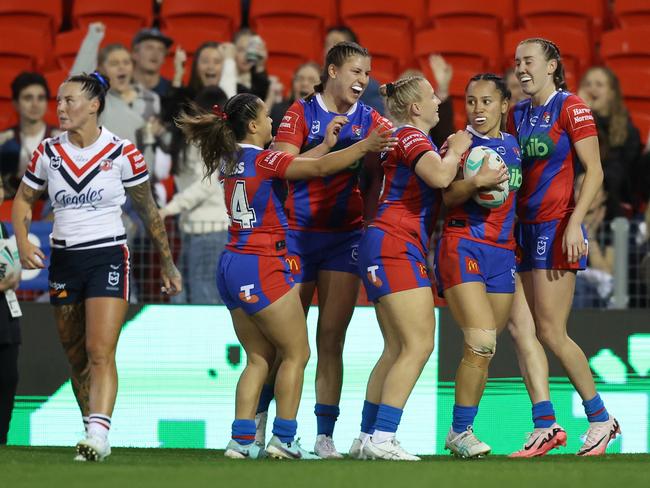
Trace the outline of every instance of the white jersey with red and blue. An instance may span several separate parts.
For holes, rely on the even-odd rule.
[[[573,144],[583,139],[597,135],[596,125],[591,111],[579,97],[569,92],[556,91],[541,106],[533,107],[531,99],[523,100],[510,110],[508,121],[508,132],[516,136],[522,151],[522,162],[523,182],[518,194],[517,214],[521,223],[540,223],[563,218],[572,212],[575,205],[573,188],[575,171],[574,166],[578,161]]]
[[[418,246],[424,255],[426,255],[429,239],[439,213],[441,198],[440,190],[429,187],[414,171],[415,166],[422,156],[430,151],[438,152],[435,145],[427,134],[412,126],[403,126],[396,129],[393,135],[399,139],[394,151],[387,153],[382,164],[384,172],[384,181],[377,214],[371,225],[379,228],[394,236]]]
[[[484,146],[492,149],[500,155],[506,164],[510,175],[509,186],[510,190],[506,202],[499,207],[491,209],[481,206],[471,198],[464,203],[448,210],[445,221],[444,230],[444,235],[452,235],[467,239],[510,249],[515,249],[515,244],[513,230],[515,217],[516,199],[516,193],[522,182],[521,161],[520,147],[515,137],[506,133],[501,133],[499,137],[491,138],[481,134],[469,126],[465,129],[473,135],[472,145],[461,161],[462,168],[471,149],[478,146]]]
[[[234,252],[264,256],[282,256],[286,254],[286,234],[287,222],[282,203],[285,183],[282,179],[294,156],[284,152],[265,150],[256,146],[245,144],[240,144],[241,149],[234,171],[227,175],[221,170],[220,180],[223,185],[227,213],[230,221],[229,230],[229,239],[226,248]]]
[[[359,178],[363,162],[359,160],[348,168],[336,174],[323,178],[289,182],[289,190],[285,205],[289,228],[294,230],[339,232],[360,229],[363,223],[362,218],[363,205],[359,185]],[[321,95],[317,94],[304,100],[300,99],[293,103],[284,116],[278,130],[275,141],[295,145],[303,153],[322,143],[326,134],[326,128],[333,118],[340,115],[346,116],[350,122],[342,128],[333,151],[345,148],[363,139],[380,124],[390,128],[390,122],[373,109],[360,102],[355,103],[346,114],[331,113],[326,107]]]

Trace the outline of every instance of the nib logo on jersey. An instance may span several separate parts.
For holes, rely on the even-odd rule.
[[[522,145],[523,158],[530,158],[543,159],[553,152],[555,145],[549,137],[545,135],[533,136],[526,140]]]
[[[58,191],[55,195],[55,203],[64,208],[70,207],[73,208],[80,208],[85,206],[89,206],[96,210],[96,204],[103,199],[102,194],[104,190],[103,188],[97,189],[90,187],[83,192],[76,194],[70,194],[65,189]]]

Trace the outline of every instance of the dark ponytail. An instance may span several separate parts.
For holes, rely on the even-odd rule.
[[[556,60],[557,67],[553,75],[553,79],[556,89],[564,90],[568,90],[566,82],[564,69],[559,48],[554,42],[543,38],[528,38],[519,43],[521,44],[530,43],[535,43],[541,46],[546,61]]]
[[[343,41],[333,46],[327,53],[322,73],[320,77],[321,83],[315,86],[314,89],[316,93],[322,93],[324,90],[329,78],[328,67],[333,65],[339,68],[346,62],[349,57],[356,56],[369,57],[370,55],[367,50],[355,42],[347,41]]]
[[[243,93],[231,98],[222,109],[216,105],[212,113],[207,112],[196,105],[191,106],[192,116],[183,110],[175,120],[176,126],[182,131],[188,142],[198,146],[205,166],[205,177],[207,178],[221,169],[225,175],[233,174],[236,165],[238,149],[237,143],[244,139],[248,133],[248,125],[250,121],[256,119],[262,106],[261,100],[253,94]]]
[[[96,71],[90,74],[82,73],[82,74],[71,76],[62,83],[81,83],[81,91],[84,92],[89,100],[96,98],[99,100],[99,107],[97,113],[98,118],[105,108],[105,102],[106,94],[110,88],[110,84],[107,78]]]
[[[493,73],[481,73],[473,76],[468,82],[465,89],[466,94],[471,83],[477,81],[490,81],[494,83],[497,89],[500,93],[502,97],[502,100],[510,100],[511,96],[511,92],[507,87],[505,80],[501,77]]]

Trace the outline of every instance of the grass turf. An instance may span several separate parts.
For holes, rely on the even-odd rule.
[[[116,486],[121,488],[183,486],[199,487],[246,486],[269,488],[277,486],[288,487],[367,487],[371,488],[387,486],[402,488],[421,486],[441,488],[448,487],[518,487],[551,486],[555,487],[612,486],[623,488],[649,486],[650,474],[650,455],[612,455],[596,458],[578,458],[573,455],[558,455],[529,460],[512,460],[498,455],[478,460],[458,460],[451,457],[431,456],[418,463],[379,462],[346,460],[340,461],[305,461],[247,460],[239,461],[224,459],[222,451],[174,449],[114,449],[111,457],[104,463],[76,463],[71,460],[75,452],[70,448],[54,448],[6,446],[0,448],[0,486],[9,488],[46,486],[71,488],[77,486],[93,487]]]

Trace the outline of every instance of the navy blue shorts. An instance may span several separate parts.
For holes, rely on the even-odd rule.
[[[345,272],[358,275],[358,250],[362,232],[358,230],[347,232],[321,232],[288,230],[286,239],[288,253],[286,258],[295,281],[301,283],[315,281],[320,270]]]
[[[49,270],[49,284],[50,304],[55,305],[63,305],[81,302],[87,298],[102,297],[110,297],[121,298],[128,301],[130,294],[129,272],[130,268],[130,254],[127,245],[122,244],[114,246],[81,250],[69,250],[57,248],[52,248]]]

